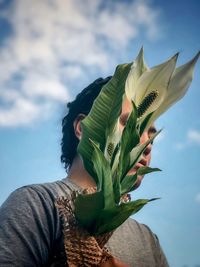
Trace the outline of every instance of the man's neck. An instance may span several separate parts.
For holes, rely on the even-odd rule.
[[[73,161],[70,169],[68,175],[68,179],[69,179],[74,183],[80,187],[84,189],[87,188],[96,186],[95,182],[93,179],[84,168],[83,163],[80,157],[78,156],[76,156]]]

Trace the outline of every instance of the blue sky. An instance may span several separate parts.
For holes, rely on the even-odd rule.
[[[190,60],[199,50],[200,39],[199,34],[200,23],[199,16],[200,4],[199,0],[183,1],[118,1],[86,0],[86,1],[76,0],[42,1],[36,0],[31,3],[25,0],[13,1],[0,1],[0,164],[0,204],[15,189],[23,185],[57,180],[63,178],[66,174],[60,161],[61,120],[66,111],[65,108],[66,102],[73,98],[79,91],[99,76],[107,76],[112,74],[117,64],[132,61],[137,54],[141,46],[144,45],[145,57],[149,67],[161,63],[180,50],[178,65]],[[200,137],[199,103],[200,95],[200,63],[195,68],[194,80],[185,98],[160,118],[157,123],[158,128],[164,129],[154,146],[152,166],[161,168],[163,172],[147,175],[142,185],[134,194],[134,198],[145,197],[161,197],[161,200],[151,203],[134,217],[141,222],[149,225],[158,236],[171,266],[176,267],[189,267],[200,266],[200,258],[199,254],[200,240],[200,174],[199,167]]]

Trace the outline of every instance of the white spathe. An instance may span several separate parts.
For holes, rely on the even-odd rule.
[[[173,104],[183,97],[187,91],[192,80],[195,63],[196,63],[199,57],[199,53],[189,62],[175,69],[176,63],[178,57],[178,53],[171,58],[167,61],[159,65],[152,68],[148,68],[144,61],[143,48],[140,51],[138,56],[134,62],[127,78],[125,88],[125,93],[128,99],[134,101],[136,106],[139,107],[146,97],[153,92],[156,92],[157,96],[152,103],[146,110],[142,116],[146,117],[149,113],[154,112],[150,120],[148,125],[153,122]]]

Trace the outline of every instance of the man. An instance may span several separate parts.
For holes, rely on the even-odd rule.
[[[99,93],[103,85],[107,83],[111,77],[104,79],[98,79],[86,88],[78,95],[74,101],[68,104],[69,110],[62,123],[63,128],[62,148],[62,154],[61,159],[64,164],[68,174],[67,178],[57,182],[23,187],[13,192],[2,206],[0,210],[0,266],[65,266],[66,259],[63,246],[62,222],[61,222],[58,210],[55,206],[55,201],[57,197],[69,195],[72,190],[79,190],[96,185],[93,179],[85,170],[81,159],[76,150],[78,143],[82,136],[81,125],[81,121],[89,112],[95,99]],[[109,261],[101,264],[101,267],[117,266],[126,267],[128,266],[151,267],[155,266],[160,267],[168,265],[157,238],[147,226],[140,224],[134,220],[129,219],[116,230],[106,245],[113,256]],[[133,175],[140,166],[148,166],[150,161],[152,144],[150,144],[146,149],[141,160],[129,173]],[[124,127],[131,109],[131,105],[126,99],[123,103],[122,110],[120,117],[120,125],[122,131]],[[150,129],[142,135],[140,142],[145,142],[156,129],[150,126]],[[135,185],[136,189],[140,184],[143,177],[139,177]]]

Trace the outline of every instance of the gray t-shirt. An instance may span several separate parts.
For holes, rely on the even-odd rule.
[[[26,186],[18,189],[12,193],[0,208],[0,267],[15,266],[26,267],[45,266],[51,266],[55,259],[55,257],[59,257],[63,249],[63,239],[61,222],[58,211],[54,204],[56,198],[70,193],[71,190],[80,190],[77,186],[66,179],[52,183],[47,183],[43,184]],[[168,265],[157,238],[147,226],[139,223],[132,219],[129,219],[118,228],[108,242],[107,246],[112,254],[131,266],[136,267],[167,267]]]

